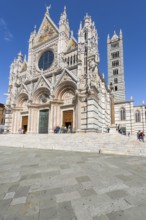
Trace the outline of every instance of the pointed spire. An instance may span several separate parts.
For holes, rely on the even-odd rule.
[[[26,62],[26,53],[24,57],[24,62]]]
[[[119,38],[115,30],[114,31],[114,35],[112,36],[111,41],[117,41]]]
[[[35,24],[33,33],[36,34],[36,26]]]
[[[81,20],[79,30],[82,30],[82,22]]]
[[[107,43],[110,43],[110,35],[108,33],[107,39]]]
[[[60,25],[64,23],[67,23],[65,24],[69,25],[69,23],[67,19],[66,6],[64,6],[64,9],[63,13],[61,13],[59,24]]]
[[[64,6],[64,13],[66,13],[66,6]]]
[[[120,28],[120,39],[124,38],[123,37],[122,30]]]
[[[21,61],[22,61],[22,56],[23,58],[21,51],[18,53],[18,60]]]
[[[73,38],[73,30],[71,30],[71,38]]]
[[[66,6],[64,6],[64,10],[63,15],[64,15],[64,19],[67,19]]]

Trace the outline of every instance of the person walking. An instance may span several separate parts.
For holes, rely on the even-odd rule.
[[[143,130],[140,135],[141,137],[141,139],[144,143],[144,135],[145,137],[144,132]]]

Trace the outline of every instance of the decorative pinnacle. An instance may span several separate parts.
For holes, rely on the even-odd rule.
[[[123,34],[122,35],[122,30],[120,28],[120,38],[122,38]]]
[[[34,33],[36,33],[36,24],[34,27]]]
[[[79,28],[81,31],[82,27],[82,20],[80,23],[80,28]]]
[[[71,30],[71,39],[73,36],[73,30]]]
[[[111,42],[110,41],[110,35],[108,33],[107,39],[107,43]]]
[[[24,57],[24,62],[26,62],[26,54]]]
[[[18,54],[20,56],[22,56],[21,50]]]

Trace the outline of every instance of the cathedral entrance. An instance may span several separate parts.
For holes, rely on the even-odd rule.
[[[28,116],[22,116],[22,125],[23,133],[26,133],[28,128]]]
[[[49,114],[49,110],[41,110],[39,116],[39,132],[40,134],[44,134],[48,133],[48,124]]]
[[[73,126],[73,110],[69,110],[67,111],[63,111],[63,126],[66,126],[68,129],[69,124],[72,128]]]

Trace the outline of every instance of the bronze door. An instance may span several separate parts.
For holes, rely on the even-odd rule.
[[[39,120],[39,133],[44,134],[48,133],[48,126],[49,114],[49,110],[42,110],[40,111]]]

